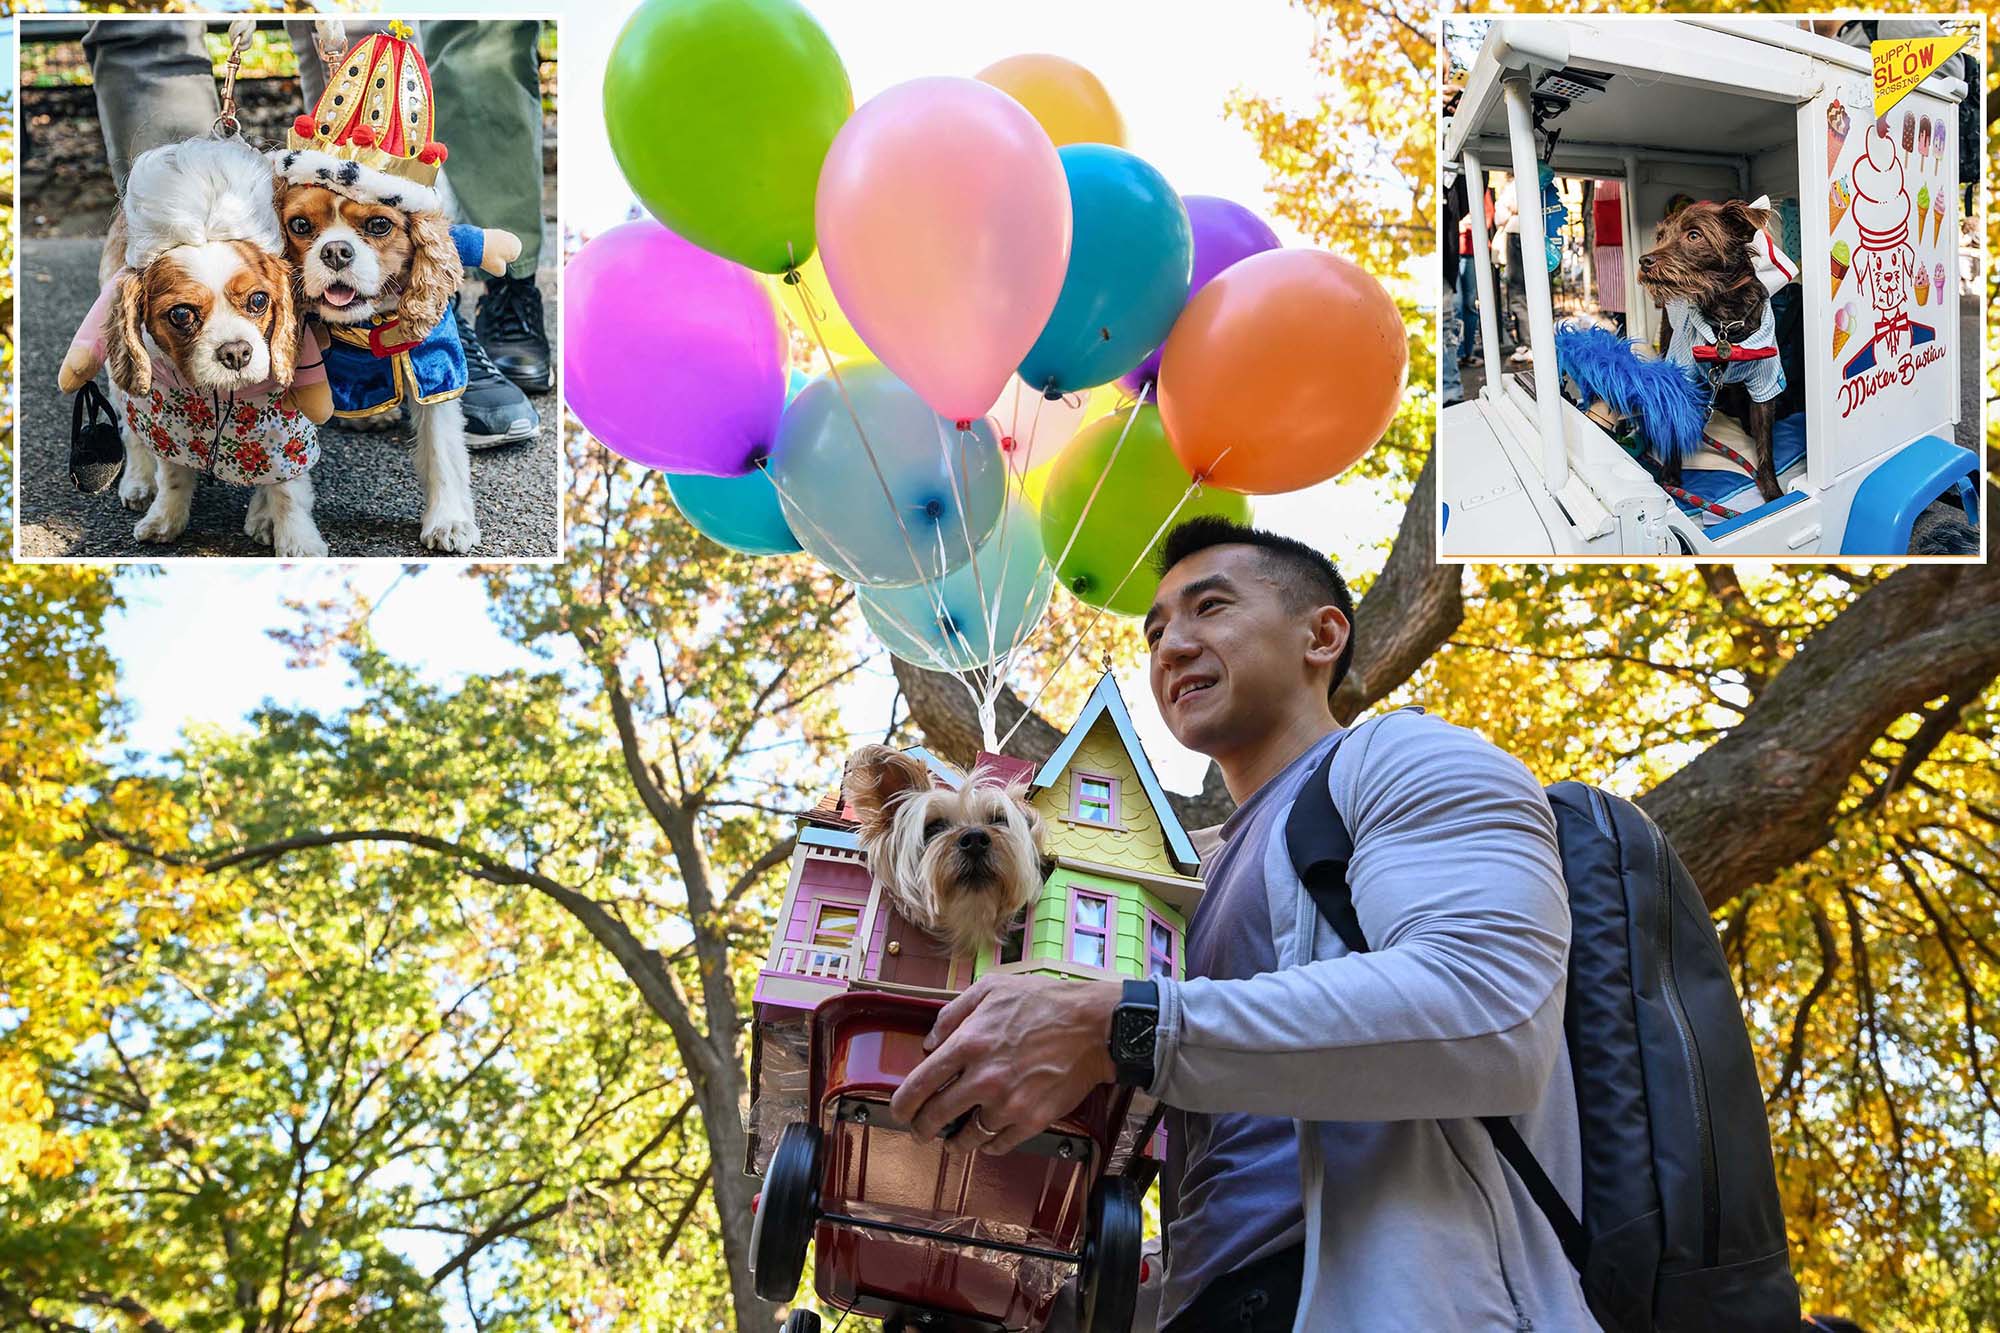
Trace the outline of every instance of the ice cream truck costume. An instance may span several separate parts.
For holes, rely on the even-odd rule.
[[[1670,494],[1650,461],[1591,417],[1562,365],[1548,274],[1530,266],[1525,278],[1533,370],[1512,371],[1502,362],[1496,321],[1481,320],[1486,381],[1477,398],[1443,410],[1439,428],[1441,559],[1572,557],[1905,558],[1920,514],[1980,529],[1980,459],[1958,443],[1961,358],[1980,354],[1960,336],[1958,122],[1964,83],[1936,73],[1876,119],[1870,54],[1777,19],[1504,18],[1490,25],[1445,136],[1447,173],[1534,172],[1546,164],[1560,177],[1616,182],[1625,261],[1600,276],[1623,289],[1603,306],[1628,311],[1630,338],[1655,346],[1664,313],[1639,285],[1637,261],[1674,198],[1770,200],[1787,220],[1784,252],[1798,262],[1771,300],[1803,329],[1802,375],[1772,433],[1781,498],[1766,502],[1727,443],[1687,463],[1687,493]],[[1500,309],[1483,215],[1473,209],[1473,256],[1483,308]],[[1541,216],[1522,214],[1523,253],[1541,253]],[[1741,444],[1718,415],[1707,433]]]

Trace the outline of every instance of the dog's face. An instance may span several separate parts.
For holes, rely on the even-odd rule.
[[[1760,298],[1764,293],[1748,248],[1758,231],[1772,220],[1769,211],[1753,210],[1741,200],[1724,203],[1695,202],[1658,224],[1655,247],[1639,257],[1639,281],[1657,301],[1686,300],[1705,312],[1754,291]]]
[[[281,203],[285,240],[311,311],[328,323],[364,325],[375,316],[401,312],[415,337],[437,324],[458,284],[460,270],[447,223],[440,213],[408,212],[393,207],[350,199],[318,185],[287,188]]]
[[[129,394],[151,391],[151,361],[146,339],[173,363],[183,381],[194,388],[224,392],[243,390],[273,378],[283,382],[290,380],[298,333],[289,264],[243,240],[171,248],[138,273],[125,275],[114,293],[107,323],[107,356],[113,380]]]
[[[1025,800],[1025,783],[1002,786],[980,775],[954,789],[936,782],[923,762],[884,746],[867,746],[850,757],[844,790],[860,819],[859,837],[872,871],[905,917],[945,939],[956,953],[969,955],[997,942],[1008,922],[1039,895],[1043,881],[1040,852],[1041,818]]]

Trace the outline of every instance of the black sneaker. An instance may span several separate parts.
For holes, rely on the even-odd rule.
[[[547,393],[552,387],[551,351],[544,321],[542,297],[533,279],[501,277],[486,277],[474,320],[480,337],[503,374],[527,393]]]
[[[501,373],[455,299],[452,313],[467,362],[468,384],[461,400],[464,409],[467,448],[484,449],[533,439],[540,426],[539,415],[524,393]]]

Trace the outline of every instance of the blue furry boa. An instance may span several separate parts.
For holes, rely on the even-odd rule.
[[[1586,403],[1600,398],[1622,416],[1638,419],[1640,432],[1655,456],[1686,458],[1701,448],[1710,399],[1700,379],[1691,371],[1655,356],[1641,343],[1629,342],[1612,330],[1571,319],[1556,326],[1555,347],[1559,373],[1575,382]]]

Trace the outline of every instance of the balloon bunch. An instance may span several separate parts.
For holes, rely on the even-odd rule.
[[[1249,521],[1249,494],[1294,490],[1338,474],[1381,436],[1402,397],[1406,331],[1389,295],[1361,269],[1328,253],[1287,249],[1256,214],[1223,198],[1179,195],[1156,168],[1124,148],[1124,122],[1099,80],[1077,64],[1052,55],[1013,56],[970,77],[922,77],[887,89],[855,108],[845,68],[826,34],[797,0],[644,0],[620,33],[603,80],[607,127],[622,172],[651,217],[594,236],[568,263],[565,393],[580,422],[620,456],[670,473],[668,489],[692,525],[723,545],[759,555],[805,550],[857,586],[865,620],[894,655],[965,678],[995,751],[994,704],[1016,657],[1040,623],[1057,581],[1100,613],[1141,614],[1158,586],[1148,557],[1174,522],[1199,513]],[[805,334],[824,372],[787,381],[790,343],[779,313]]]

